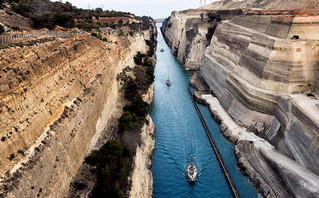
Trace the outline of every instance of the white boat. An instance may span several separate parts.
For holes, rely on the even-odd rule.
[[[162,48],[161,47],[160,52],[164,52],[164,49]]]
[[[191,161],[192,162],[188,163],[186,170],[186,174],[187,178],[189,181],[190,182],[194,182],[196,181],[198,176],[198,172],[196,164],[195,164],[193,155],[192,150],[192,131],[191,133]]]
[[[171,84],[169,77],[169,70],[167,66],[168,74],[168,79],[166,81],[167,86],[170,86]]]

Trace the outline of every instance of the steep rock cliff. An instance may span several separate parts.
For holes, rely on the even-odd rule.
[[[199,72],[208,86],[211,93],[216,96],[223,107],[238,124],[270,142],[280,152],[292,158],[301,165],[311,171],[315,178],[319,175],[318,129],[319,101],[317,97],[318,89],[319,35],[317,31],[319,24],[319,12],[315,10],[310,11],[300,10],[274,10],[276,7],[273,1],[267,1],[266,10],[255,10],[247,8],[262,6],[260,2],[250,5],[251,1],[221,1],[213,4],[205,9],[192,10],[175,12],[163,23],[163,32],[168,43],[180,62],[191,69],[187,63],[193,64],[190,57],[196,57],[201,59]],[[206,48],[205,39],[207,39],[208,27],[215,27],[210,43]],[[283,166],[275,167],[273,162],[268,161],[280,176],[286,178]],[[208,13],[212,13],[217,16],[221,16],[222,21],[209,21]],[[298,197],[292,184],[287,180],[284,184]],[[186,35],[189,31],[196,32],[191,38]],[[287,9],[296,9],[291,3]],[[249,149],[242,149],[241,152],[249,152]],[[242,5],[237,7],[230,7],[239,3]],[[241,9],[225,9],[245,7],[247,9]],[[295,172],[290,174],[295,176],[300,174]],[[285,8],[283,4],[280,9]],[[254,165],[258,167],[258,163]]]
[[[51,42],[38,43],[32,46],[28,46],[8,48],[0,51],[1,62],[0,81],[1,139],[0,164],[1,176],[0,197],[63,197],[67,195],[71,179],[77,172],[81,165],[84,158],[95,146],[100,136],[112,136],[111,131],[107,135],[104,130],[107,126],[112,113],[117,110],[117,104],[121,96],[116,76],[123,68],[129,65],[134,65],[133,58],[137,51],[148,51],[144,39],[148,39],[151,29],[135,33],[129,37],[129,30],[126,26],[120,34],[113,30],[108,30],[108,42],[104,42],[87,34],[83,34],[57,39]]]

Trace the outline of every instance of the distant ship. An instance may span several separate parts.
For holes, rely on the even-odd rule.
[[[187,178],[189,181],[190,182],[195,182],[197,180],[198,172],[196,164],[194,163],[194,159],[192,151],[192,131],[191,134],[191,161],[192,162],[188,163],[186,170],[186,174]]]
[[[164,52],[164,49],[162,48],[161,47],[160,52]]]

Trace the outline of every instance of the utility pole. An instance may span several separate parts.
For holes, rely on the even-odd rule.
[[[200,0],[200,3],[199,7],[202,7],[202,0]]]

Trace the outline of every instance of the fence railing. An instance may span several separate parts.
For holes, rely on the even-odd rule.
[[[28,39],[37,38],[41,36],[50,35],[59,37],[62,36],[73,34],[75,35],[85,33],[85,31],[81,30],[75,30],[77,31],[72,30],[70,31],[43,31],[31,33],[23,34],[19,34],[3,36],[0,36],[0,44],[4,44],[17,41],[17,40],[21,40]]]

